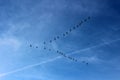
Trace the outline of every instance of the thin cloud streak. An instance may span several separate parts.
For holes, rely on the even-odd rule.
[[[116,42],[120,40],[120,38],[118,39],[107,42],[102,43],[94,46],[83,49],[72,52],[70,55],[84,51],[86,51],[94,48],[101,47],[105,45],[106,45]]]
[[[63,57],[59,56],[58,56],[52,59],[49,59],[49,60],[38,63],[26,66],[22,68],[8,72],[0,74],[0,77],[3,77],[17,72],[30,68],[43,64],[54,61]],[[98,45],[87,48],[77,51],[73,52],[70,54],[68,55],[70,55],[80,52],[89,50],[94,48],[103,46],[107,44],[110,44],[116,42],[120,40],[120,37],[119,39],[113,40],[107,43],[103,43]]]
[[[49,59],[49,60],[38,63],[26,66],[22,68],[18,69],[8,72],[0,74],[0,77],[3,77],[8,75],[11,74],[24,70],[30,68],[43,64],[54,61],[55,60],[61,58],[59,55],[58,57],[52,58],[54,59]]]

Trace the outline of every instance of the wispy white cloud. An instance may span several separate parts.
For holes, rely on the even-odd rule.
[[[90,57],[80,57],[80,61],[85,61],[89,63],[97,63],[102,62],[102,60],[96,56],[92,56]]]
[[[10,72],[2,73],[2,74],[0,74],[0,77],[3,77],[30,68],[50,62],[57,60],[57,59],[63,58],[61,56],[56,57],[52,59],[47,60],[39,63],[33,64],[32,65],[29,65],[22,68],[16,70],[10,71]],[[99,45],[96,45],[96,46],[92,46],[93,47],[86,48],[78,51],[73,52],[70,54],[69,55],[76,54],[76,52],[82,52],[82,51],[86,51],[97,47],[100,47],[101,46],[107,45],[105,43],[103,43]],[[96,62],[96,61],[100,61],[100,59],[94,56],[93,57],[83,57],[80,60],[83,60],[84,59],[84,60],[87,60],[88,62]],[[120,41],[120,39],[117,39],[117,40],[113,40],[109,42],[109,45],[110,43],[113,43],[118,41]],[[108,43],[107,44],[108,44]]]
[[[14,50],[18,50],[20,48],[21,44],[21,43],[18,39],[14,37],[8,37],[10,36],[7,37],[6,35],[5,37],[1,37],[0,40],[0,47],[5,47],[3,46],[7,47],[5,46],[12,48]]]
[[[56,42],[53,42],[52,47],[54,50],[59,50],[58,46]]]
[[[17,72],[30,68],[40,65],[50,62],[55,61],[57,59],[62,58],[59,56],[57,57],[55,57],[55,58],[44,61],[42,61],[42,62],[30,65],[24,67],[19,69],[8,72],[0,74],[0,77],[3,77]]]

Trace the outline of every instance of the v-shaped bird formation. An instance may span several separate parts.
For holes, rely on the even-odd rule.
[[[90,16],[86,18],[85,19],[80,21],[78,24],[73,27],[69,29],[67,29],[69,30],[65,32],[60,35],[56,36],[52,39],[48,40],[50,41],[45,41],[43,42],[44,46],[44,48],[42,49],[50,51],[53,49],[47,47],[47,44],[50,44],[55,41],[61,39],[59,38],[63,38],[67,36],[73,31],[79,28],[81,25],[89,20],[90,20],[91,17]],[[62,56],[71,60],[77,62],[78,60],[72,57],[67,55],[63,52],[59,50],[55,51],[55,52]],[[88,65],[88,62],[84,61],[81,62],[85,64]],[[33,46],[31,43],[30,45],[31,49]],[[35,46],[35,48],[40,48],[37,46]]]

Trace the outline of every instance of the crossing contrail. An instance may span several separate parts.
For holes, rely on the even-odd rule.
[[[59,56],[57,56],[57,57],[44,61],[43,61],[39,63],[34,64],[26,66],[22,68],[17,69],[12,71],[0,74],[0,77],[3,77],[17,72],[27,69],[40,65],[50,62],[54,61],[63,57]],[[120,40],[120,37],[119,39],[113,40],[106,43],[104,43],[90,47],[76,51],[75,51],[70,54],[68,55],[70,55],[80,52],[89,50],[94,48],[103,46],[107,44],[110,44],[116,42]]]
[[[105,42],[97,45],[86,48],[72,52],[70,55],[77,53],[81,53],[80,52],[89,50],[94,48],[101,47],[105,45],[106,45],[116,42],[120,40],[120,37],[119,39],[108,41],[110,42]]]
[[[26,66],[22,68],[18,69],[8,72],[0,74],[0,77],[3,77],[8,75],[11,74],[24,70],[30,68],[43,64],[54,61],[55,60],[61,58],[61,56],[57,56],[59,57],[55,57],[55,58],[44,61],[43,61],[39,63],[34,64]]]

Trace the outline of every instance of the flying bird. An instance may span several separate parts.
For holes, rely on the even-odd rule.
[[[46,42],[43,43],[46,44]]]
[[[73,30],[69,29],[70,32]]]
[[[58,49],[57,52],[58,53],[59,53]]]
[[[76,29],[74,26],[73,29]]]
[[[51,51],[51,49],[48,50]]]
[[[61,37],[57,36],[57,40],[58,39]]]
[[[65,34],[62,35],[65,36]]]
[[[31,47],[32,47],[31,43],[30,46]]]
[[[75,26],[78,28],[79,26],[80,25]]]
[[[63,56],[66,57],[65,53]]]
[[[65,33],[68,34],[68,32]]]
[[[77,25],[81,26],[83,23],[82,19],[81,22]]]
[[[88,65],[88,63],[85,64]]]
[[[74,61],[77,62],[77,60]]]
[[[60,52],[61,55],[65,54],[61,52]]]
[[[82,63],[85,63],[85,61],[82,61]]]
[[[90,19],[90,16],[87,18]]]
[[[72,59],[72,57],[68,56],[69,59]]]
[[[50,43],[52,43],[52,40],[50,40]]]
[[[72,58],[74,62],[74,60],[76,59]]]
[[[88,19],[84,19],[84,22],[88,21],[86,20]]]
[[[56,38],[53,39],[56,40]]]
[[[43,48],[46,49],[46,47]]]
[[[83,22],[81,19],[80,26]]]

